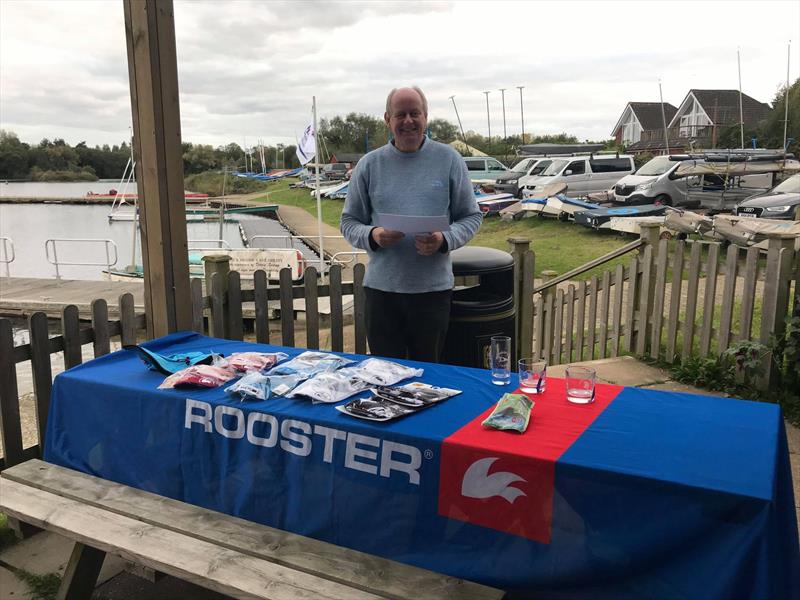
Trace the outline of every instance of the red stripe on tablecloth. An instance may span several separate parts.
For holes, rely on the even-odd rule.
[[[550,541],[554,487],[555,463],[605,409],[622,389],[621,385],[597,384],[595,402],[587,405],[575,405],[566,401],[565,379],[548,378],[546,392],[530,396],[535,403],[527,430],[522,434],[485,428],[481,424],[491,412],[491,408],[445,439],[442,446],[438,513],[443,516],[506,532],[545,543]],[[506,487],[517,488],[522,494],[512,490],[504,494],[477,498],[462,495],[462,487],[466,471],[479,460],[496,458],[488,469],[486,486],[480,494],[485,495]],[[475,494],[476,487],[468,485],[467,493]]]

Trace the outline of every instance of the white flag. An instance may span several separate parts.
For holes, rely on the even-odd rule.
[[[315,156],[315,133],[313,124],[309,124],[304,131],[302,138],[301,138],[297,147],[296,153],[301,165],[305,165]]]

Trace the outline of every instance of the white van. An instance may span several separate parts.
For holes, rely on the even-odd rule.
[[[526,182],[523,191],[523,197],[534,197],[548,185],[552,183],[565,183],[567,187],[567,193],[571,196],[584,196],[591,193],[601,192],[609,189],[619,180],[626,175],[634,173],[635,167],[632,156],[611,154],[607,155],[591,155],[566,158],[557,158],[538,176]]]
[[[634,174],[625,176],[616,183],[612,201],[619,204],[636,205],[661,204],[671,206],[695,206],[699,203],[696,197],[690,199],[690,193],[696,196],[696,192],[711,191],[725,187],[725,181],[718,175],[692,176],[676,178],[674,174],[681,162],[692,158],[687,155],[675,155],[671,156],[657,156],[646,163]],[[728,186],[748,189],[769,187],[771,183],[771,174],[753,174],[732,179]]]

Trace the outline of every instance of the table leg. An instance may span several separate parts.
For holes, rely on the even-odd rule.
[[[80,543],[76,542],[56,597],[57,600],[90,600],[106,554],[105,552]]]

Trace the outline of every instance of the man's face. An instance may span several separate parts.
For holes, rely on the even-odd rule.
[[[394,136],[396,148],[403,152],[413,152],[419,149],[423,141],[427,125],[427,118],[423,110],[422,99],[415,90],[408,88],[403,88],[394,93],[391,102],[391,112],[385,113],[384,119]]]

